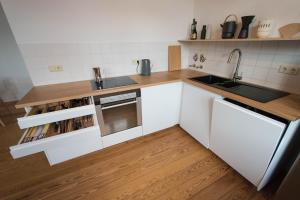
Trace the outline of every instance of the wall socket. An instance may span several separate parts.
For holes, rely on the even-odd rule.
[[[284,65],[280,65],[278,72],[281,73],[282,73],[290,75],[298,75],[300,70],[300,65],[292,64],[288,64]]]
[[[133,65],[137,65],[139,60],[137,59],[133,59],[132,62]]]
[[[64,71],[63,66],[61,65],[50,65],[49,67],[48,65],[48,70],[51,72],[59,72]]]

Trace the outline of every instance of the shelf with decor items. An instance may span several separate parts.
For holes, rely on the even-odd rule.
[[[300,41],[300,38],[254,38],[242,39],[235,38],[231,39],[210,39],[200,40],[202,39],[192,40],[188,39],[182,40],[178,40],[178,42],[183,43],[193,43],[210,42],[269,42],[274,41],[272,42],[281,41]]]

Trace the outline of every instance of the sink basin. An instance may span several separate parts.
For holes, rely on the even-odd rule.
[[[209,85],[216,88],[235,94],[264,103],[280,98],[289,94],[289,93],[284,92],[272,89],[254,85],[240,82],[234,82],[230,79],[226,78],[224,78],[212,75],[208,75],[206,76],[196,77],[190,79],[192,80]]]
[[[228,88],[237,87],[235,86],[240,86],[241,84],[236,82],[230,81],[231,82],[218,83],[216,84],[222,87]]]
[[[207,84],[208,84],[211,85],[209,84],[223,83],[230,80],[230,79],[220,77],[212,75],[206,75],[208,76],[204,76],[192,78],[190,79],[193,80]]]

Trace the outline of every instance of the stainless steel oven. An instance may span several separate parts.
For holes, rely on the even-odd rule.
[[[136,89],[138,90],[133,90],[98,96],[94,96],[94,100],[96,107],[98,121],[100,126],[101,134],[102,136],[106,136],[115,133],[125,130],[140,126],[142,125],[141,106],[141,94],[140,89]]]

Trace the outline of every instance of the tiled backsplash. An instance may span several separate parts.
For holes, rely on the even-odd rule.
[[[99,66],[103,71],[103,76],[108,77],[133,74],[136,74],[136,66],[133,62],[134,59],[138,59],[149,58],[153,66],[152,71],[166,71],[168,64],[168,45],[175,43],[173,42],[151,42],[147,43],[113,43],[69,44],[43,44],[37,43],[23,44],[19,44],[22,53],[34,85],[41,85],[75,81],[93,79],[93,74],[92,67]],[[57,72],[49,72],[48,67],[52,65],[62,65],[65,71]],[[183,66],[187,66],[188,60],[188,51],[182,51],[183,55]]]
[[[150,58],[153,65],[152,71],[163,71],[167,70],[168,60],[168,45],[175,43],[173,42],[150,42],[148,43],[110,43],[72,44],[68,43],[64,44],[41,44],[37,43],[23,44],[19,44],[22,53],[34,85],[41,85],[92,79],[93,77],[92,67],[96,66],[100,66],[103,70],[104,77],[134,74],[136,73],[136,66],[133,62],[134,59]],[[277,72],[281,64],[300,64],[300,42],[281,41],[281,42],[213,42],[184,45],[182,49],[182,66],[195,63],[192,58],[195,53],[202,54],[208,59],[204,63],[202,71],[222,76],[231,77],[236,63],[236,59],[232,60],[231,64],[227,64],[228,56],[232,49],[236,48],[240,48],[243,54],[240,69],[244,81],[287,91],[300,94],[300,75],[288,75]],[[61,72],[49,72],[48,65],[62,65],[65,70]]]
[[[203,65],[202,71],[231,78],[235,67],[237,59],[232,59],[231,64],[227,64],[227,60],[230,53],[234,48],[240,48],[242,51],[242,59],[239,72],[242,73],[243,81],[274,88],[300,94],[300,75],[288,75],[277,72],[281,64],[300,64],[300,42],[284,41],[278,42],[218,42],[202,43],[187,45],[189,52],[189,64],[195,64],[192,58],[195,53],[202,54],[207,58]],[[199,66],[199,60],[197,64]]]

